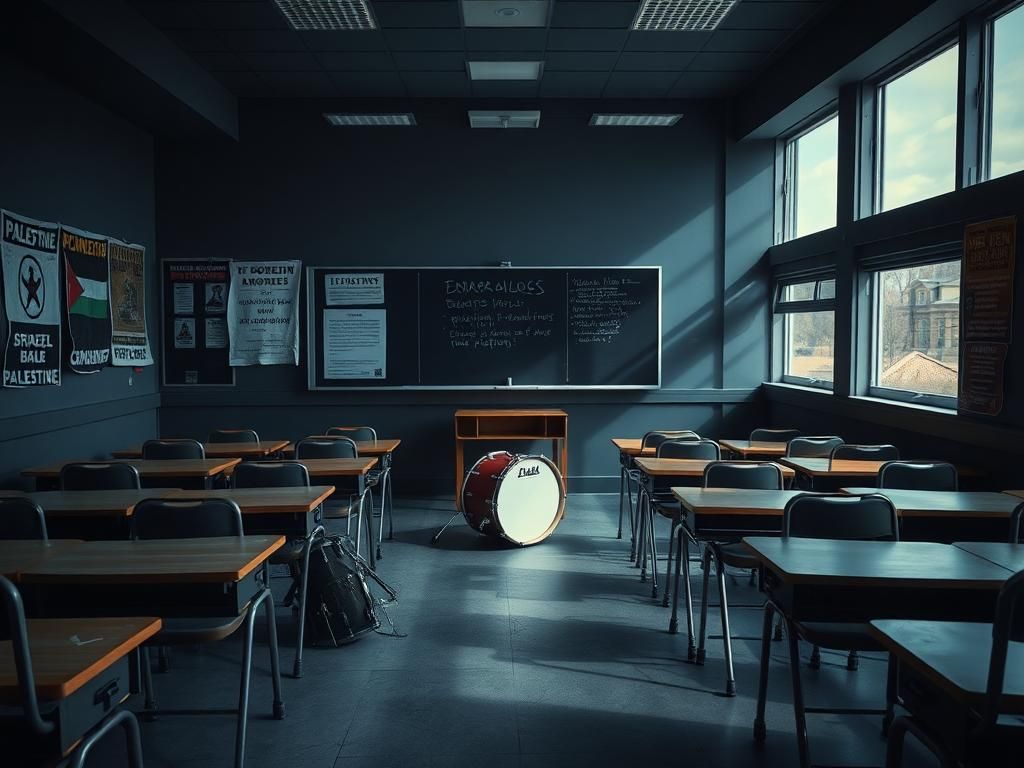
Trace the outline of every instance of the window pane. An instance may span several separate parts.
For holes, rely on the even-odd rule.
[[[822,281],[821,280],[818,299],[835,299],[835,279],[830,279]]]
[[[956,397],[959,355],[959,324],[960,260],[935,264],[884,271],[877,274],[878,325],[875,330],[876,364],[873,374],[875,386],[923,393]]]
[[[809,301],[814,299],[815,282],[800,283],[785,285],[782,294],[782,302],[805,301]]]
[[[836,226],[837,185],[838,120],[836,116],[793,141],[793,178],[794,187],[790,192],[794,196],[793,215],[794,219],[790,229],[790,237],[799,237]]]
[[[821,312],[791,313],[786,316],[786,347],[785,374],[831,383],[833,379],[834,337],[834,311],[822,311]]]
[[[955,185],[955,174],[958,48],[954,46],[882,87],[884,108],[882,131],[881,210],[888,210],[951,191]]]
[[[1024,46],[1020,45],[1024,37],[1024,5],[996,19],[993,25],[993,73],[991,147],[989,178],[994,178],[1024,169],[1024,100],[1020,97],[1024,90]]]

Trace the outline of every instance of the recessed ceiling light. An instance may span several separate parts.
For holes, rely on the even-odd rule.
[[[377,24],[369,8],[367,0],[273,0],[293,29],[301,31],[346,30],[377,30]]]
[[[462,16],[465,27],[515,28],[546,27],[550,8],[550,0],[461,0]]]
[[[467,61],[467,69],[471,80],[502,80],[525,81],[536,80],[540,78],[544,63],[540,61]]]
[[[638,30],[667,31],[681,31],[711,30],[716,28],[738,0],[643,0],[631,28]]]
[[[416,122],[413,113],[379,114],[324,113],[324,117],[331,126],[351,127],[378,126],[415,126]]]
[[[593,114],[588,125],[595,126],[653,127],[670,127],[676,124],[683,114]]]
[[[468,110],[468,115],[471,128],[539,128],[540,110],[525,111],[521,110]]]
[[[507,18],[514,17],[521,15],[520,9],[513,7],[502,7],[495,9],[494,13],[498,16]]]

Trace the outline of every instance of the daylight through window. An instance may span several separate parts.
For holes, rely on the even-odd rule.
[[[786,181],[785,188],[787,219],[785,226],[785,239],[789,240],[836,226],[838,149],[838,116],[834,115],[829,119],[786,143]]]
[[[1024,90],[1024,46],[1020,45],[1024,37],[1024,4],[997,18],[992,24],[992,83],[990,129],[989,178],[995,178],[1024,169],[1024,99],[1020,98]]]

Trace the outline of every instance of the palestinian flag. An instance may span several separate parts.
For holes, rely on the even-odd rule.
[[[110,364],[110,352],[112,332],[108,293],[108,249],[107,238],[65,227],[61,227],[60,244],[65,270],[68,327],[71,340],[68,350],[70,368],[77,373],[93,373]]]

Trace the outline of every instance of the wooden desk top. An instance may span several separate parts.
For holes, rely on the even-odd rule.
[[[1008,490],[1003,492],[1010,495],[1018,498],[1018,499],[1024,498],[1024,490]],[[1018,501],[1017,503],[1020,503],[1019,499]]]
[[[860,460],[838,460],[830,464],[829,458],[815,458],[781,457],[779,462],[814,477],[877,477],[878,471],[884,462],[880,461]]]
[[[62,540],[52,539],[47,542],[35,540],[6,540],[0,541],[0,573],[9,579],[17,580],[23,571],[39,566],[54,557],[82,544],[80,540]]]
[[[335,487],[331,485],[323,486],[297,487],[243,488],[208,490],[177,490],[169,497],[176,500],[199,499],[215,497],[229,499],[237,503],[243,515],[280,513],[293,514],[304,514],[315,509],[334,493]]]
[[[781,517],[788,501],[794,497],[807,493],[799,490],[767,490],[749,489],[672,487],[672,492],[684,507],[695,515],[751,515]]]
[[[985,623],[907,620],[879,620],[870,622],[871,633],[904,664],[913,668],[956,701],[977,708],[984,707],[992,642],[992,625]],[[1024,643],[1010,642],[999,710],[1006,714],[1024,714]]]
[[[704,469],[710,461],[699,459],[674,459],[638,457],[633,461],[643,472],[652,477],[702,477]],[[784,478],[789,479],[795,475],[794,470],[788,467],[782,466],[781,470]]]
[[[246,442],[203,443],[206,458],[246,458],[261,457],[284,450],[291,444],[289,440],[264,440],[258,443]],[[111,455],[116,458],[139,458],[142,454],[142,445],[129,448],[113,451]]]
[[[745,456],[754,456],[770,458],[784,457],[788,443],[782,442],[722,439],[718,441],[720,446]]]
[[[1024,569],[1024,544],[1011,544],[1007,542],[956,542],[952,545],[1015,573]]]
[[[636,456],[641,454],[641,450],[642,438],[612,438],[611,442],[621,453],[632,456]],[[643,455],[654,457],[656,454],[656,448],[650,447],[643,449]]]
[[[119,459],[113,461],[131,464],[136,467],[140,475],[149,478],[165,477],[169,478],[182,477],[213,477],[233,467],[242,461],[238,458],[226,458],[216,459],[209,458],[201,460],[188,459],[168,460]],[[59,478],[63,465],[70,463],[79,463],[74,460],[66,460],[45,465],[30,468],[22,471],[22,475],[32,477]],[[82,463],[108,463],[103,461],[87,460]]]
[[[114,618],[28,619],[27,629],[37,697],[43,701],[54,701],[66,698],[158,632],[162,625],[160,618],[146,617]],[[21,703],[11,640],[0,642],[0,702],[10,705]]]
[[[925,542],[846,541],[808,538],[746,537],[744,541],[756,556],[764,562],[787,583],[844,586],[885,586],[998,590],[1010,575],[1007,570],[950,545]]]
[[[27,493],[0,491],[0,498],[15,496],[27,497],[40,506],[46,514],[61,517],[86,516],[99,516],[122,517],[131,515],[135,505],[143,499],[170,496],[179,492],[179,489],[167,488],[145,488],[141,489],[96,490],[82,491],[51,491]]]
[[[375,456],[356,459],[303,459],[298,461],[306,466],[311,477],[322,476],[354,476],[365,475],[380,461]]]
[[[892,503],[901,517],[987,517],[1008,519],[1017,502],[1014,498],[1002,493],[988,492],[955,492],[884,489],[861,487],[841,488],[841,492],[856,494],[876,493],[886,496]]]
[[[127,583],[215,583],[238,582],[260,565],[285,542],[284,536],[265,536],[257,536],[127,541],[97,541],[83,542],[30,567],[23,569],[21,579],[27,583],[41,583],[112,584]]]
[[[464,417],[507,417],[511,416],[516,417],[548,416],[557,417],[567,417],[568,415],[564,410],[558,409],[517,409],[457,409],[455,412],[455,418]]]
[[[360,457],[367,456],[378,456],[393,452],[401,443],[401,439],[387,439],[381,438],[375,441],[355,441],[357,449]],[[309,438],[316,439],[330,439],[340,437],[336,435],[313,435]]]

